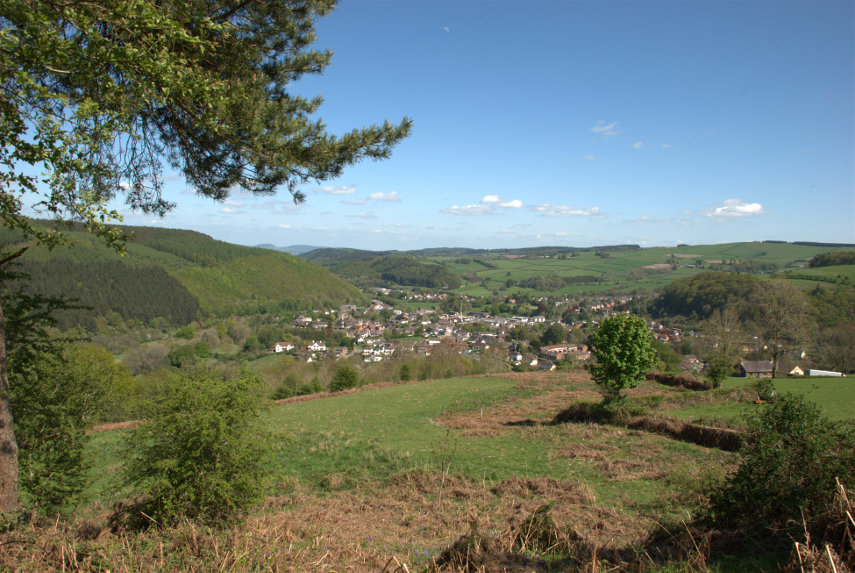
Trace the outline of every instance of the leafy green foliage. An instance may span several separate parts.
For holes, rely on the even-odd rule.
[[[681,371],[682,363],[682,356],[669,344],[665,342],[657,340],[652,340],[651,345],[656,353],[657,359],[656,368],[663,372],[674,373]]]
[[[174,523],[183,517],[214,525],[224,525],[234,522],[248,508],[260,499],[264,483],[265,437],[259,421],[261,406],[259,392],[260,378],[244,370],[229,380],[211,371],[197,370],[192,372],[175,372],[158,382],[145,409],[147,421],[129,435],[127,442],[129,450],[126,480],[143,493],[142,505],[146,514],[161,523]]]
[[[712,514],[721,524],[761,528],[765,527],[802,530],[802,509],[808,518],[818,515],[833,498],[836,478],[848,489],[855,485],[855,429],[851,422],[835,423],[823,416],[816,405],[794,394],[785,393],[762,405],[748,420],[748,428],[743,438],[739,467],[710,496]]]
[[[540,341],[542,345],[553,345],[563,343],[567,337],[567,332],[561,324],[557,323],[553,323],[548,327],[540,337]]]
[[[360,376],[358,371],[352,366],[339,366],[330,381],[329,389],[334,392],[358,387],[360,384]]]
[[[26,362],[22,363],[13,351],[10,362],[10,383],[13,415],[19,452],[20,484],[32,504],[42,511],[50,514],[71,506],[85,485],[90,463],[84,452],[88,439],[86,432],[97,422],[122,418],[122,407],[133,392],[134,383],[125,367],[115,361],[107,351],[91,345],[74,344],[64,340],[48,340],[45,347],[27,354]]]
[[[709,357],[705,368],[705,372],[713,388],[719,388],[722,382],[728,378],[734,372],[734,359],[726,354],[719,352],[713,354]]]
[[[855,265],[855,251],[836,251],[838,252],[822,253],[814,256],[809,263],[809,267],[814,268],[827,266],[850,265]]]
[[[758,280],[748,275],[716,272],[704,272],[693,276],[675,280],[669,284],[651,305],[650,310],[654,316],[675,316],[707,318],[717,309],[722,310],[735,300],[748,300],[757,290]]]
[[[622,390],[636,387],[650,369],[656,364],[657,356],[651,344],[653,337],[642,318],[629,314],[620,314],[605,319],[590,337],[589,342],[593,353],[596,357],[597,363],[585,366],[594,380],[600,387],[607,402],[619,399]]]
[[[410,130],[411,121],[357,129],[337,138],[327,133],[324,124],[311,118],[323,100],[288,94],[287,85],[304,74],[323,73],[332,53],[306,49],[314,39],[313,20],[333,9],[334,1],[320,0],[292,3],[243,3],[211,2],[177,7],[147,0],[62,5],[11,0],[0,5],[0,79],[5,97],[0,101],[0,164],[5,166],[0,211],[4,225],[37,237],[40,242],[57,242],[57,235],[36,230],[21,213],[22,201],[11,189],[37,195],[41,208],[59,218],[80,218],[91,231],[116,244],[122,240],[121,233],[107,224],[120,216],[106,207],[109,198],[123,191],[132,207],[161,214],[173,206],[161,197],[162,160],[183,174],[200,194],[222,200],[235,187],[266,195],[285,185],[298,203],[304,197],[297,187],[310,180],[320,181],[339,175],[343,167],[366,158],[383,159]],[[49,192],[44,192],[26,165],[46,167]]]

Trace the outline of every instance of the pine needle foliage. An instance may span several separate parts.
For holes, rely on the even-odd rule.
[[[210,370],[175,371],[158,383],[146,408],[147,421],[129,435],[127,444],[130,455],[127,464],[126,481],[143,493],[139,509],[160,524],[174,524],[185,518],[213,526],[227,526],[239,520],[246,510],[261,499],[264,484],[265,434],[260,422],[262,404],[260,398],[261,378],[245,370],[229,380]]]

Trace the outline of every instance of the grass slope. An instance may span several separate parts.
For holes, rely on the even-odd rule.
[[[274,405],[267,414],[274,452],[266,507],[250,515],[246,524],[221,536],[185,528],[119,539],[104,534],[84,547],[85,555],[96,555],[113,570],[130,571],[129,563],[147,568],[258,570],[327,570],[380,571],[394,558],[412,570],[431,570],[433,561],[461,535],[476,531],[509,543],[524,521],[545,506],[558,531],[568,531],[610,560],[613,551],[644,552],[643,562],[660,559],[646,540],[656,532],[685,533],[695,507],[709,481],[734,466],[736,454],[683,442],[645,431],[588,423],[551,424],[552,416],[576,402],[598,400],[596,388],[584,372],[553,372],[439,380],[367,388],[351,393]],[[90,448],[97,461],[87,502],[95,509],[132,492],[110,492],[120,468],[122,430],[95,434]],[[702,570],[723,571],[776,570],[786,555],[762,550],[737,557],[705,553],[701,559],[660,563],[661,570]],[[708,402],[712,393],[687,392],[646,381],[629,393],[629,399],[652,405],[654,414],[674,415],[669,406]],[[848,378],[825,388],[791,382],[794,389],[822,399],[825,410],[843,404],[836,416],[855,416],[855,384]],[[541,555],[553,560],[551,570],[568,570],[574,555],[551,556],[517,547],[518,551],[533,558],[529,566],[512,571],[547,571],[546,563],[535,559]],[[750,402],[729,402],[722,391],[721,415],[741,409],[761,407]],[[612,566],[594,557],[587,570]],[[685,560],[698,558],[689,543]],[[50,537],[43,545],[70,543]],[[97,518],[89,518],[87,531],[94,529]],[[745,385],[745,381],[733,379],[727,386]]]

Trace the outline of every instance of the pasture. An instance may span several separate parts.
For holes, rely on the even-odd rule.
[[[540,511],[547,511],[555,528],[593,550],[596,559],[625,559],[633,547],[654,553],[651,540],[664,530],[678,533],[699,509],[708,482],[718,479],[737,462],[737,454],[681,441],[638,429],[592,423],[553,423],[554,416],[571,405],[600,399],[595,387],[583,371],[559,371],[548,373],[521,373],[374,386],[327,397],[290,399],[270,407],[266,418],[271,434],[270,480],[267,485],[268,502],[231,535],[192,532],[210,544],[221,544],[219,553],[201,554],[186,546],[188,530],[171,531],[111,546],[113,571],[129,560],[158,562],[158,544],[184,543],[178,551],[200,568],[227,566],[236,570],[271,570],[380,571],[395,559],[411,571],[428,570],[461,537],[477,530],[531,560],[513,571],[544,571],[579,565],[581,557],[548,550],[531,541],[521,546],[520,531]],[[716,392],[689,392],[648,382],[629,392],[630,401],[646,407],[651,414],[739,427],[739,415],[756,407],[743,379],[730,379]],[[90,448],[97,461],[83,513],[92,522],[114,501],[133,494],[115,489],[122,445],[121,430],[95,434]],[[802,392],[836,419],[855,419],[855,380],[849,379],[776,380],[778,390]],[[711,571],[770,569],[781,556],[773,552],[749,557],[711,556]],[[103,545],[90,550],[107,553]]]
[[[835,267],[836,270],[806,269],[807,264],[814,255],[835,250],[846,250],[842,246],[837,248],[779,243],[746,242],[714,245],[667,247],[656,247],[624,251],[581,251],[568,255],[510,257],[499,254],[493,254],[470,257],[429,257],[433,261],[442,263],[457,274],[468,278],[456,292],[473,296],[487,296],[495,291],[506,295],[521,291],[534,296],[596,294],[600,292],[627,293],[660,289],[675,279],[692,275],[712,267],[739,270],[739,265],[769,266],[777,270],[789,270],[802,281],[842,282],[847,277],[849,285],[855,283],[852,267]],[[570,284],[553,289],[522,288],[518,283],[527,280],[548,277],[568,278],[577,277],[594,277],[596,281],[583,284]]]

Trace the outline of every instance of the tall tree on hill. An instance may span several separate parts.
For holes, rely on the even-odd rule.
[[[775,280],[762,283],[753,301],[756,309],[756,327],[772,357],[773,363],[773,376],[777,375],[781,359],[787,352],[797,350],[805,345],[810,329],[807,297],[801,289],[785,281]]]
[[[301,184],[334,178],[347,166],[366,158],[383,159],[411,131],[410,119],[357,129],[340,136],[330,135],[322,122],[311,118],[323,101],[320,97],[308,99],[288,93],[288,84],[306,74],[321,74],[330,61],[332,52],[308,49],[314,39],[313,20],[335,8],[335,0],[293,0],[286,2],[239,0],[165,3],[157,0],[105,0],[98,2],[60,2],[53,0],[6,0],[0,4],[0,223],[51,249],[64,243],[61,227],[44,228],[23,215],[27,207],[59,221],[76,221],[120,251],[124,239],[109,201],[121,193],[131,208],[162,215],[174,206],[161,195],[163,165],[181,172],[199,194],[223,201],[235,188],[258,194],[272,194],[284,186],[296,202],[304,201]],[[17,508],[17,454],[10,410],[2,312],[0,308],[0,513]],[[24,253],[23,247],[0,258],[0,267]]]

